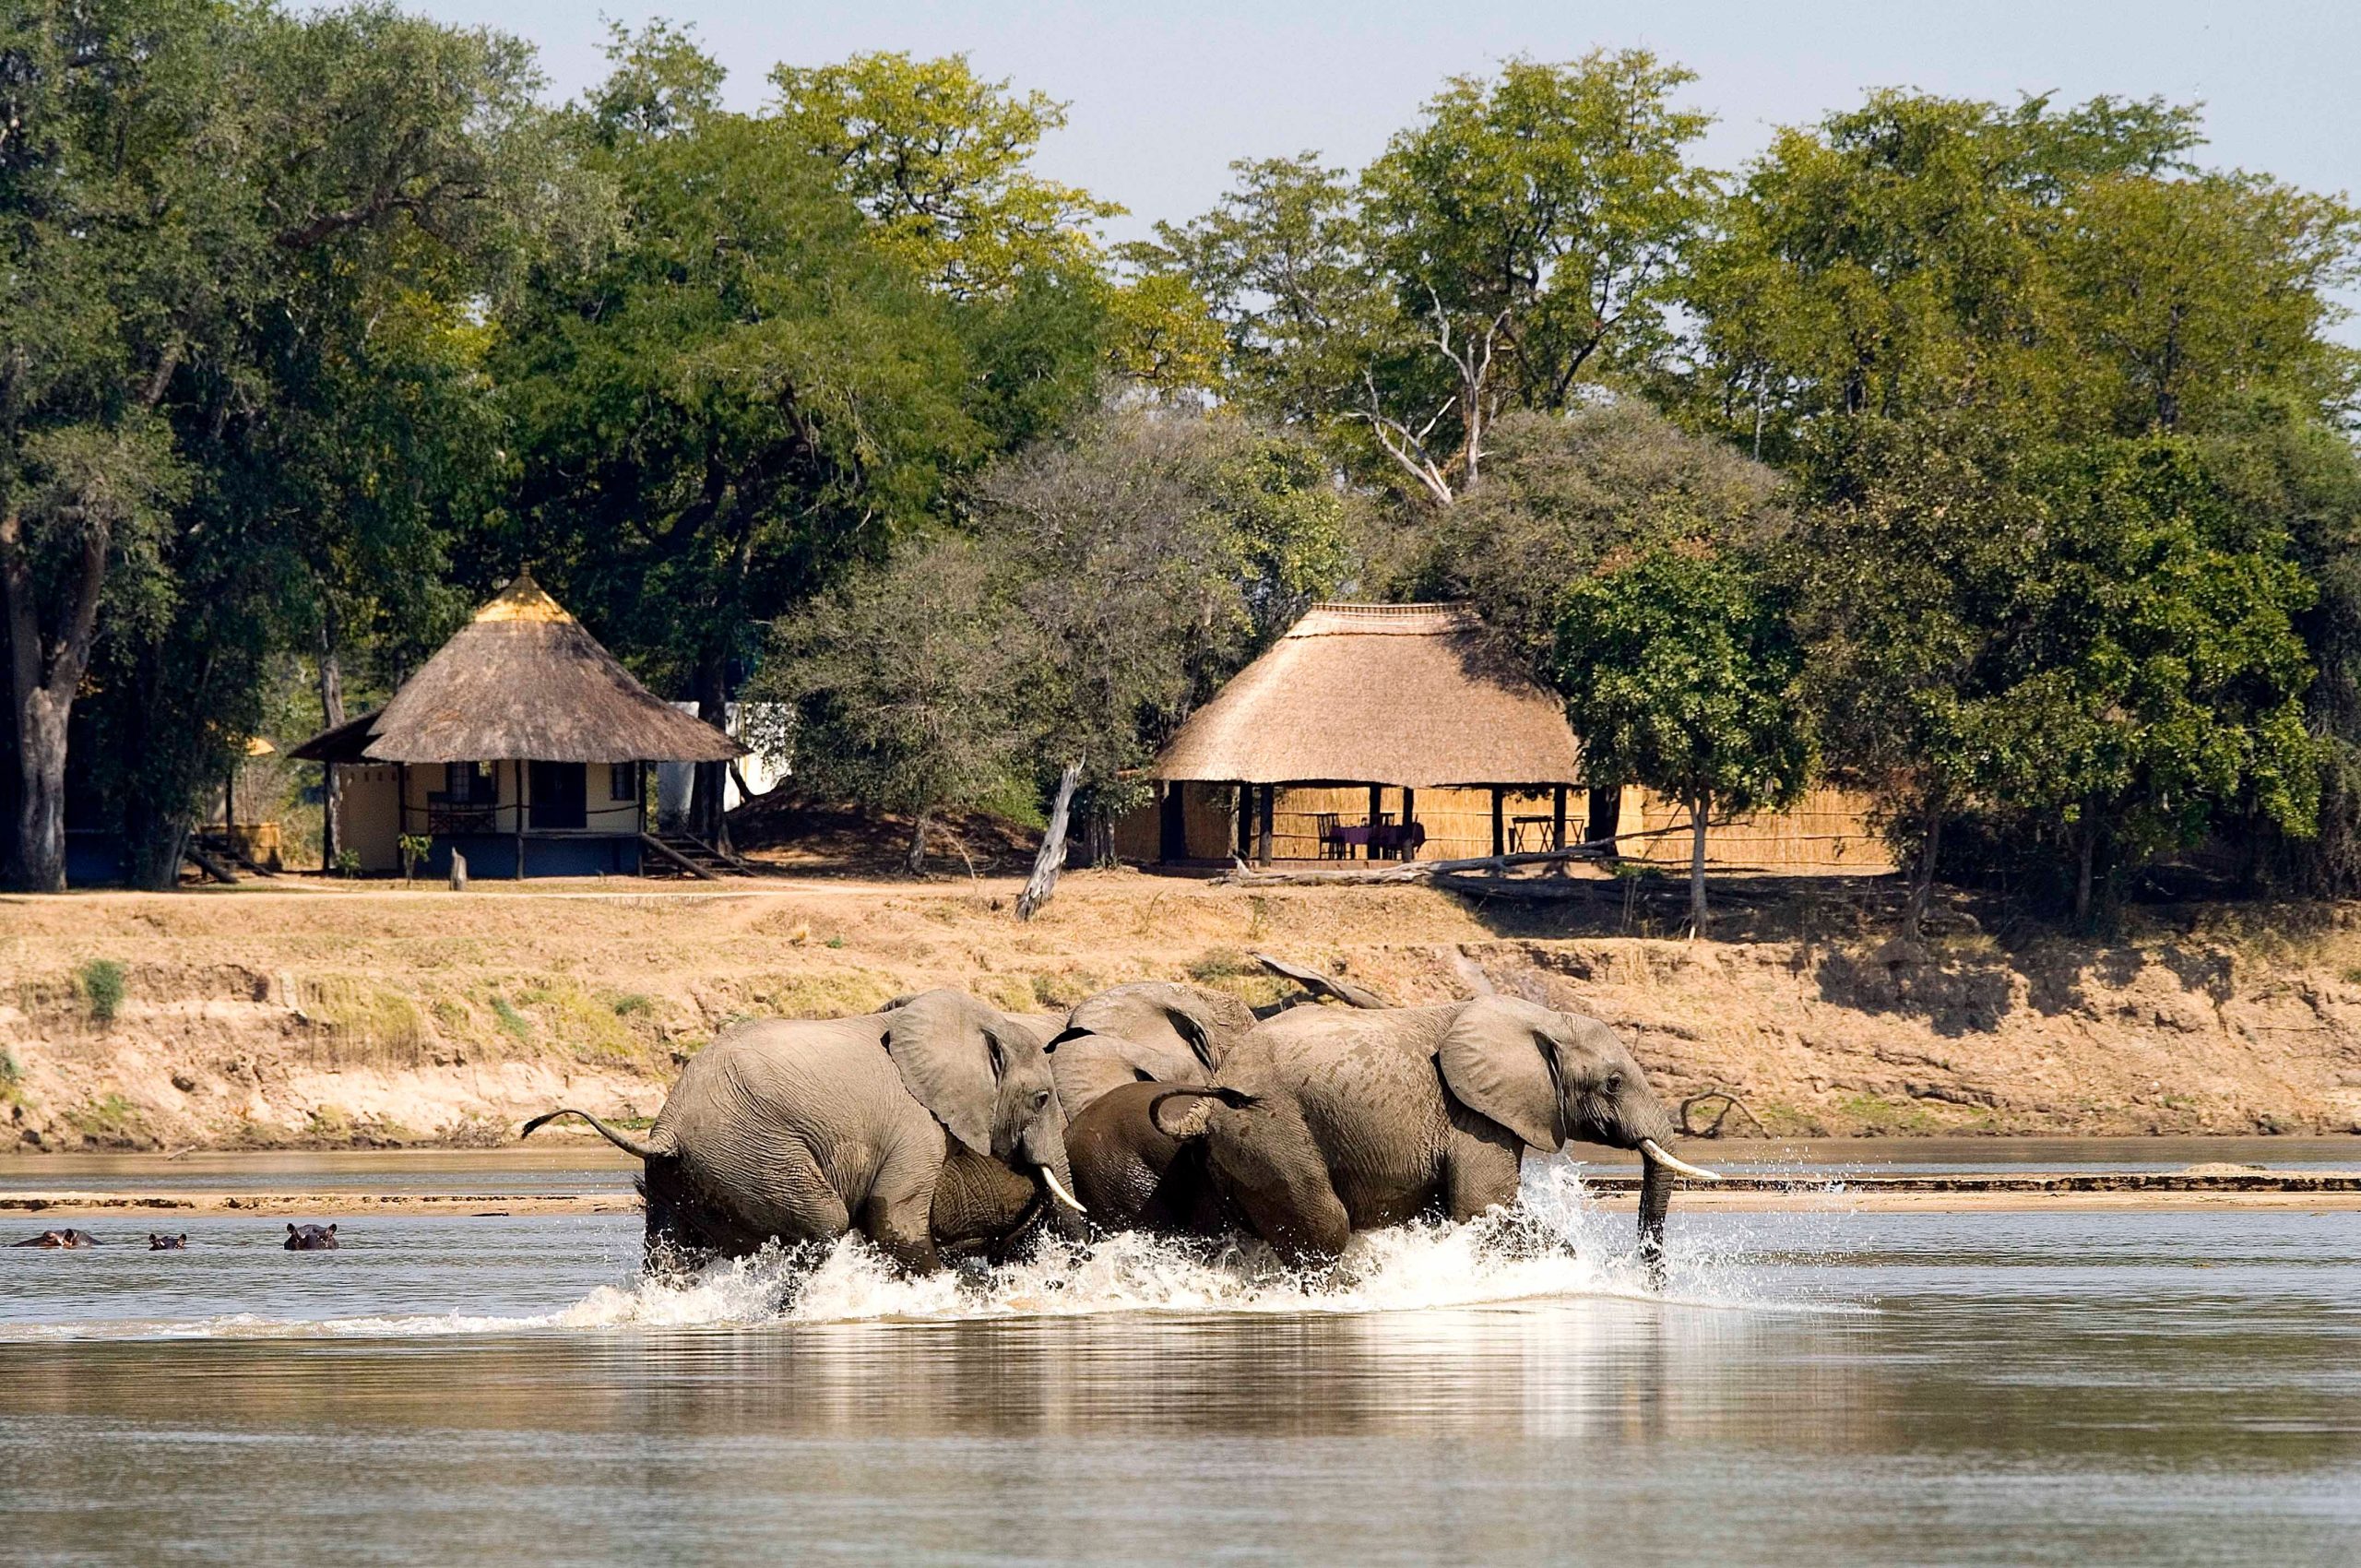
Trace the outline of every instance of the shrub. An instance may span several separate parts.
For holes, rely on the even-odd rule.
[[[116,1016],[125,996],[125,972],[122,963],[110,959],[92,959],[83,965],[77,973],[78,983],[93,1020],[102,1024],[110,1022]]]
[[[616,999],[612,1005],[613,1011],[617,1016],[627,1016],[652,1012],[654,1004],[652,999],[643,993],[629,993]]]
[[[491,1005],[502,1027],[521,1042],[530,1042],[532,1031],[530,1022],[503,997],[495,993],[491,998]]]

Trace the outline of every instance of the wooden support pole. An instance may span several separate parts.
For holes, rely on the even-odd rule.
[[[520,882],[526,877],[526,825],[528,802],[528,763],[520,759],[511,762],[516,777],[517,801],[515,848],[515,878]]]
[[[1507,853],[1504,812],[1506,792],[1502,787],[1495,786],[1490,790],[1491,854],[1497,857]]]
[[[1402,790],[1402,835],[1399,857],[1406,861],[1416,859],[1416,849],[1410,839],[1410,830],[1415,822],[1415,790],[1406,786]]]
[[[1241,860],[1251,858],[1252,851],[1252,786],[1241,782],[1235,786],[1233,811],[1233,836],[1236,857]]]
[[[1273,858],[1274,821],[1276,786],[1273,784],[1261,785],[1257,827],[1257,860],[1264,864],[1268,865]]]
[[[1568,789],[1561,783],[1553,789],[1553,821],[1551,847],[1553,850],[1563,850],[1567,846]]]

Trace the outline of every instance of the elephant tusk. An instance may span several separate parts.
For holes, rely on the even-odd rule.
[[[1690,1164],[1671,1155],[1652,1138],[1643,1138],[1639,1145],[1640,1151],[1650,1160],[1663,1165],[1681,1175],[1705,1182],[1718,1182],[1723,1179],[1719,1174]]]
[[[1087,1214],[1085,1206],[1070,1194],[1060,1182],[1052,1169],[1044,1165],[1038,1168],[1047,1184],[1057,1198],[1078,1214]]]

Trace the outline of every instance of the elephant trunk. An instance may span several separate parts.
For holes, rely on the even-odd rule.
[[[1643,1152],[1644,1170],[1639,1210],[1640,1253],[1652,1289],[1661,1289],[1664,1279],[1663,1245],[1666,1221],[1676,1172],[1669,1165]]]
[[[1043,1190],[1047,1224],[1053,1232],[1071,1241],[1086,1240],[1086,1209],[1074,1193],[1072,1168],[1062,1137],[1052,1131],[1045,1134],[1027,1136],[1020,1144],[1020,1158],[1029,1163],[1038,1187]]]

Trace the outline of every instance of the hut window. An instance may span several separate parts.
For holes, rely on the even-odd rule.
[[[489,764],[469,762],[452,762],[446,764],[445,795],[449,802],[455,804],[493,804],[497,802],[497,786]]]
[[[635,802],[640,798],[641,790],[639,772],[640,765],[636,762],[619,762],[610,766],[610,800],[615,802]]]

